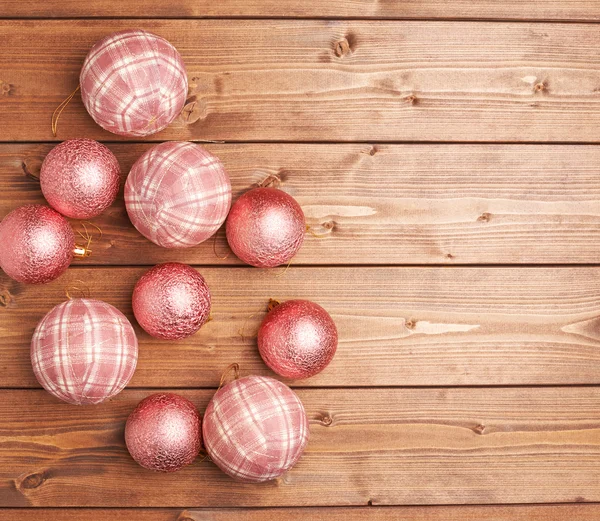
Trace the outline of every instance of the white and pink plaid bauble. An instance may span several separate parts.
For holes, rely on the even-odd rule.
[[[232,382],[217,391],[208,406],[203,421],[203,437],[206,449],[213,462],[225,473],[237,480],[245,482],[262,482],[277,478],[294,466],[301,456],[307,444],[309,436],[309,423],[303,406],[297,395],[286,385],[270,377],[249,376]]]
[[[116,134],[141,137],[156,133],[168,126],[181,112],[186,100],[188,88],[187,74],[180,53],[164,38],[142,30],[128,30],[111,34],[97,42],[89,52],[84,62],[80,75],[81,96],[87,111],[102,128]]]
[[[126,207],[130,220],[140,233],[157,245],[168,248],[183,248],[195,246],[213,235],[225,221],[231,205],[231,186],[229,178],[220,160],[214,155],[199,145],[189,142],[165,142],[151,148],[142,155],[133,166],[126,181],[124,195]]]
[[[31,345],[31,359],[33,370],[38,381],[49,393],[66,402],[79,405],[99,403],[118,394],[129,382],[134,373],[138,355],[138,342],[134,331],[128,319],[118,310],[109,304],[101,301],[89,299],[74,299],[62,303],[53,308],[39,323],[35,330]]]

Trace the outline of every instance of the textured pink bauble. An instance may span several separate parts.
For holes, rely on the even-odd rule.
[[[120,169],[118,161],[114,155],[107,147],[96,141],[88,139],[74,139],[63,142],[52,149],[43,162],[40,174],[40,182],[43,195],[51,206],[60,213],[68,217],[78,219],[90,219],[100,214],[113,203],[118,194],[120,183]]]
[[[224,472],[238,481],[249,482],[262,482],[277,478],[294,466],[301,456],[308,442],[309,434],[309,425],[307,415],[299,398],[290,388],[273,378],[257,376],[249,376],[232,382],[219,389],[207,407],[203,424],[203,436],[206,449],[213,462]]]
[[[107,303],[91,299],[74,299],[62,303],[53,308],[39,323],[35,330],[31,345],[31,360],[34,373],[38,381],[49,393],[66,402],[79,405],[100,403],[116,395],[127,385],[134,373],[138,355],[138,342],[133,328],[128,320],[119,310]]]
[[[255,188],[245,193],[233,204],[227,220],[226,233],[228,242],[235,255],[244,262],[253,266],[264,268],[277,266],[288,263],[300,248],[303,242],[306,229],[305,217],[301,208],[294,198],[281,190],[273,188]]]
[[[72,260],[75,243],[74,233],[68,221],[56,211],[46,206],[40,205],[25,205],[14,210],[5,217],[0,224],[0,267],[12,278],[20,282],[33,284],[46,283],[55,279],[67,270]]]
[[[194,404],[185,398],[173,393],[158,393],[150,396],[141,401],[128,418],[125,430],[125,440],[129,453],[138,464],[147,469],[164,472],[174,472],[193,462],[201,449],[201,417]]]
[[[265,316],[258,333],[258,345],[260,354],[267,366],[276,373],[286,378],[299,379],[311,377],[322,371],[331,361],[335,354],[338,342],[338,336],[336,326],[330,315],[320,306],[313,302],[305,300],[289,300],[275,307]]]
[[[231,187],[229,177],[219,159],[199,145],[188,142],[165,142],[151,148],[140,157],[132,167],[125,185],[125,203],[130,220],[140,233],[156,244],[168,248],[183,248],[195,246],[213,235],[225,221],[231,205]]]
[[[188,265],[172,262],[158,265],[152,268],[143,275],[136,284],[133,293],[132,302],[134,315],[141,327],[153,337],[171,340],[181,339],[196,333],[209,318],[211,306],[211,294],[204,278],[194,269]]]
[[[127,136],[143,137],[160,131],[170,124],[180,113],[185,103],[188,87],[186,70],[179,52],[164,38],[143,30],[127,30],[109,35],[97,42],[86,56],[80,75],[81,96],[85,107],[96,123],[109,132]]]

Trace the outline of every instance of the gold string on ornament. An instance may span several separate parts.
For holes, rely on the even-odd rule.
[[[76,89],[64,100],[59,105],[52,114],[51,125],[53,136],[56,137],[57,135],[57,129],[58,121],[62,113],[66,107],[80,89],[80,85],[78,85]]]
[[[269,312],[281,303],[277,300],[270,298],[265,311],[260,310],[254,313],[247,317],[242,326],[238,330],[238,334],[244,342],[246,338],[244,333],[246,326],[250,320],[261,313]],[[252,337],[257,335],[256,332]]]
[[[86,223],[91,226],[97,229],[100,235],[98,239],[101,239],[103,235],[102,229],[94,223],[87,221],[81,221],[80,223],[86,233],[82,233],[79,229],[77,232],[82,239],[86,241],[86,246],[75,245],[74,254],[77,258],[85,258],[91,255],[92,251],[90,248],[93,238],[92,234],[91,234],[86,225]]]
[[[217,390],[221,389],[230,373],[233,371],[233,376],[234,376],[233,380],[238,380],[240,376],[239,372],[240,368],[238,363],[232,363],[226,368],[221,377],[219,385]]]
[[[220,230],[216,230],[218,231],[214,234],[213,245],[213,251],[215,256],[220,260],[225,260],[229,257],[231,252],[228,252],[225,256],[221,256],[217,253],[217,249],[216,249],[218,234]]]
[[[286,266],[284,270],[276,275],[277,278],[281,277],[285,275],[289,269],[292,263],[292,259],[290,259]]]
[[[307,224],[306,227],[306,232],[307,232],[314,237],[318,239],[322,239],[328,237],[330,232],[322,234],[317,234],[310,225]]]
[[[77,279],[72,282],[81,284],[81,287],[72,285],[65,287],[65,295],[68,300],[71,300],[76,297],[73,296],[73,292],[80,292],[81,296],[80,298],[90,298],[91,294],[91,290],[87,284],[79,279]]]

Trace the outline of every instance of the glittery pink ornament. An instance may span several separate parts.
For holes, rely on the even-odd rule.
[[[164,38],[143,30],[127,30],[109,35],[96,43],[86,56],[80,75],[81,94],[84,105],[94,120],[104,129],[116,134],[139,137],[151,135],[165,128],[179,115],[185,103],[188,89],[187,74],[181,57],[177,50]]]
[[[41,188],[45,198],[54,209],[68,217],[78,219],[89,219],[100,214],[113,203],[118,194],[120,183],[120,169],[117,159],[107,147],[96,141],[88,139],[72,139],[55,146],[46,157],[42,165],[40,175]]]
[[[156,244],[168,248],[183,248],[195,246],[213,235],[225,220],[231,205],[231,187],[229,177],[219,159],[201,146],[190,142],[166,142],[155,146],[144,153],[132,167],[125,185],[125,202],[127,211],[132,223],[141,234]]]
[[[67,220],[56,211],[46,206],[36,204],[22,206],[9,213],[0,224],[0,267],[12,278],[20,282],[33,284],[46,283],[59,277],[69,266],[73,257],[75,246],[75,240],[73,231]]]
[[[185,338],[197,332],[209,318],[211,306],[211,296],[210,291],[203,277],[194,269],[188,265],[172,262],[158,265],[152,268],[143,275],[136,284],[133,293],[132,302],[134,314],[138,322],[145,331],[157,338],[173,340]]]
[[[300,399],[290,388],[273,378],[257,376],[249,376],[232,382],[219,389],[207,407],[203,423],[203,436],[206,449],[213,462],[225,473],[237,480],[245,482],[261,482],[274,479],[282,475],[295,465],[301,456],[308,442],[309,434],[308,419]]]
[[[276,373],[286,378],[299,379],[311,377],[322,371],[331,361],[337,349],[338,337],[336,326],[330,315],[320,306],[313,302],[305,300],[289,300],[275,307],[265,316],[258,333],[258,345],[260,354],[267,366]]]
[[[116,395],[127,385],[134,373],[138,355],[138,343],[134,330],[127,318],[118,310],[108,303],[91,299],[73,299],[55,306],[37,325],[31,343],[31,360],[34,373],[38,381],[49,393],[66,402],[79,405],[100,403]]]
[[[193,403],[177,394],[169,393],[158,393],[150,396],[141,401],[128,418],[125,430],[125,439],[128,450],[134,460],[143,467],[152,470],[164,472],[174,472],[193,462],[201,449],[201,417]]]
[[[306,229],[305,217],[301,208],[294,198],[281,190],[273,188],[255,188],[245,193],[233,204],[227,220],[226,233],[229,245],[235,254],[244,262],[253,266],[264,268],[277,266],[288,263],[300,248],[303,242]]]

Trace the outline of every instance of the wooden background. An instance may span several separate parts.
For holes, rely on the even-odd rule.
[[[169,39],[182,53],[191,80],[188,108],[171,127],[147,140],[197,140],[221,157],[231,175],[235,197],[268,178],[299,200],[313,231],[288,271],[245,268],[229,253],[223,234],[191,250],[171,251],[154,246],[137,234],[126,218],[122,197],[94,223],[104,230],[90,258],[77,262],[61,279],[42,287],[24,286],[0,274],[0,520],[196,521],[257,520],[400,521],[595,521],[600,519],[600,23],[600,0],[328,0],[128,0],[0,0],[0,219],[20,204],[43,201],[37,178],[42,160],[56,142],[78,136],[105,141],[118,157],[124,176],[149,143],[127,143],[94,124],[77,96],[62,115],[57,139],[51,135],[50,118],[55,107],[76,87],[84,55],[97,39],[120,28],[145,28]],[[258,486],[233,482],[208,462],[198,462],[173,475],[154,474],[134,464],[122,440],[125,419],[138,401],[159,389],[174,389],[204,409],[228,363],[240,362],[243,374],[270,374],[256,353],[255,334],[268,299],[314,299],[330,311],[341,330],[339,350],[330,368],[311,380],[286,382],[298,390],[311,420],[311,442],[301,462],[283,478]],[[59,402],[40,389],[29,364],[29,342],[36,323],[71,290],[111,302],[132,318],[130,299],[133,284],[148,265],[174,259],[197,266],[214,291],[213,321],[191,338],[173,344],[152,339],[135,324],[140,341],[140,365],[128,389],[106,404],[79,408]]]

